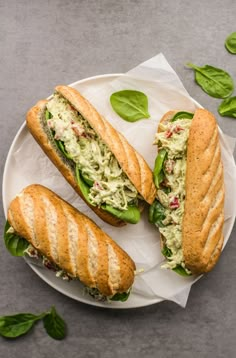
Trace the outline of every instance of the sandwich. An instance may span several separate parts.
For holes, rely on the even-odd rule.
[[[30,132],[49,158],[73,188],[98,216],[109,224],[116,226],[121,226],[127,223],[137,223],[140,219],[140,214],[145,202],[152,204],[155,198],[156,191],[151,170],[142,156],[134,150],[121,133],[114,129],[108,121],[96,111],[94,107],[76,89],[66,86],[56,86],[54,95],[48,100],[40,100],[27,114],[26,123]]]
[[[128,254],[91,220],[46,187],[37,184],[33,184],[23,189],[11,202],[8,209],[5,231],[5,244],[9,251],[14,255],[30,257],[55,272],[56,276],[66,280],[79,280],[85,285],[85,291],[98,300],[116,300],[125,301],[128,297],[134,280],[135,264]]]
[[[182,275],[200,274],[208,272],[214,267],[221,253],[223,242],[224,206],[224,180],[217,122],[213,114],[204,109],[197,109],[195,113],[170,111],[164,115],[159,124],[154,143],[158,149],[154,170],[154,179],[157,190],[157,199],[150,208],[149,215],[149,220],[160,228],[162,253],[166,259],[163,267],[173,270]]]

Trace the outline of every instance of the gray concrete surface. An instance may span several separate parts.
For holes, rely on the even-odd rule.
[[[207,63],[228,70],[236,80],[236,56],[231,55],[224,49],[224,40],[229,33],[236,31],[235,24],[236,4],[235,0],[181,1],[169,0],[86,0],[43,0],[39,1],[21,0],[0,1],[0,106],[1,110],[0,129],[1,174],[3,172],[5,160],[11,143],[24,119],[27,109],[42,97],[46,97],[57,83],[70,83],[80,79],[99,74],[124,72],[160,52],[164,54],[183,82],[192,97],[216,114],[220,100],[209,97],[194,82],[193,73],[183,65],[188,61],[203,65]],[[40,323],[29,335],[14,341],[10,341],[0,338],[0,357],[31,357],[35,358],[48,357],[96,357],[107,358],[129,357],[160,358],[235,357],[236,345],[235,329],[236,325],[236,228],[234,228],[229,241],[216,268],[195,284],[191,292],[187,306],[184,310],[170,301],[143,308],[120,311],[99,309],[69,299],[44,283],[22,260],[10,256],[0,241],[0,315],[23,311],[40,312],[54,304],[68,324],[68,337],[62,342],[54,341],[45,334]],[[217,117],[218,123],[225,133],[236,136],[236,124],[234,119]],[[1,207],[0,221],[2,233],[5,218]]]

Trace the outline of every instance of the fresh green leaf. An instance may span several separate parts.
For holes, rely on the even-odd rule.
[[[183,276],[191,276],[191,273],[186,272],[186,271],[181,265],[177,265],[176,267],[172,269],[174,271],[180,275]]]
[[[63,154],[66,158],[71,159],[72,159],[72,157],[66,150],[63,142],[59,140],[54,139],[55,142],[58,148]]]
[[[50,119],[51,117],[52,119],[52,115],[46,108],[45,115],[46,120]]]
[[[172,252],[165,244],[162,250],[163,257],[164,256],[167,258],[171,256],[172,254]]]
[[[130,293],[130,289],[128,292],[118,293],[117,293],[111,298],[110,299],[110,300],[115,301],[119,301],[123,302],[127,301],[127,298],[128,300]]]
[[[85,199],[90,205],[95,206],[97,206],[96,205],[92,203],[89,197],[90,187],[83,179],[81,173],[77,164],[76,165],[75,171],[76,175],[76,179],[82,193]]]
[[[80,171],[80,175],[85,183],[88,184],[89,187],[92,187],[94,182],[85,174],[82,173],[82,171]]]
[[[165,149],[161,149],[158,153],[157,157],[156,157],[154,169],[153,174],[154,182],[157,188],[159,188],[160,183],[164,180],[165,174],[164,176],[163,165],[165,160],[167,156],[167,152]]]
[[[232,97],[231,97],[224,100],[222,102],[218,108],[218,111],[221,116],[226,116],[234,118],[236,118],[236,96]]]
[[[57,340],[62,340],[66,335],[66,325],[64,321],[58,314],[56,311],[55,307],[52,307],[50,312],[43,317],[43,319],[44,327],[49,336]]]
[[[225,46],[228,51],[232,54],[236,54],[236,32],[231,33],[226,39],[225,42]]]
[[[124,221],[129,223],[134,224],[138,223],[140,219],[140,211],[138,207],[133,205],[134,206],[129,205],[127,210],[120,210],[112,207],[112,206],[105,204],[107,205],[101,205],[102,209],[110,213],[116,217]]]
[[[162,205],[158,200],[155,200],[153,204],[149,207],[149,222],[156,225],[156,226],[163,227],[166,225],[163,225],[162,221],[166,218],[165,213],[165,209]]]
[[[208,94],[213,97],[218,98],[225,98],[231,95],[235,86],[231,77],[227,72],[223,70],[209,65],[205,65],[204,67],[199,67],[193,64],[189,63],[186,65],[195,70],[195,79],[199,86]]]
[[[29,243],[23,238],[14,233],[7,232],[9,231],[10,225],[8,221],[7,220],[5,225],[4,232],[4,237],[5,245],[9,252],[14,256],[24,256],[24,252],[27,248],[29,245]]]
[[[11,338],[15,338],[25,334],[30,331],[33,326],[36,322],[44,317],[45,313],[42,314],[37,316],[29,313],[21,313],[19,314],[7,316],[1,316],[0,319],[0,335],[4,337]]]
[[[150,116],[148,112],[148,100],[147,96],[143,93],[139,91],[133,90],[124,90],[113,93],[110,98],[110,102],[114,111],[122,118],[127,121],[131,122],[135,122],[138,120],[145,118],[149,118]]]
[[[194,115],[193,113],[182,111],[178,112],[177,112],[171,120],[171,122],[173,122],[179,119],[192,119]]]

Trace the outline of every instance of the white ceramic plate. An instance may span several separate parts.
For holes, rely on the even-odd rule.
[[[3,204],[5,215],[6,215],[8,204],[22,188],[31,183],[38,183],[37,176],[31,173],[31,165],[34,160],[29,152],[31,147],[29,146],[35,141],[28,132],[25,122],[19,130],[13,141],[8,154],[3,175],[3,185],[2,189],[3,197]],[[54,273],[47,269],[39,266],[37,266],[28,260],[26,260],[34,272],[41,278],[51,286],[60,292],[78,301],[97,306],[108,308],[133,308],[145,306],[160,302],[164,299],[157,296],[148,296],[137,290],[136,292],[132,292],[129,298],[126,302],[97,302],[89,296],[84,294],[83,286],[78,281],[66,282],[60,279],[56,278]],[[120,76],[119,74],[115,74],[111,75],[102,75],[89,78],[74,83],[69,86],[75,87],[83,93],[83,88],[88,86],[95,91],[99,86],[104,85]],[[105,229],[111,237],[115,238],[121,234],[125,231],[117,231],[117,228],[110,227]],[[227,229],[225,234],[229,237],[234,223],[234,216],[227,224]],[[27,160],[27,171],[23,174],[19,169],[19,165]],[[118,230],[126,230],[125,233],[129,230],[133,230],[132,225],[130,225],[123,229]],[[194,102],[197,107],[201,107],[195,100]],[[62,180],[63,185],[68,185],[64,183],[64,177]],[[47,169],[45,169],[45,175],[47,175]]]

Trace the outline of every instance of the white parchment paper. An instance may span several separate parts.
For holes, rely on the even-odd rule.
[[[93,103],[97,110],[109,120],[116,129],[123,133],[128,140],[144,157],[152,169],[153,168],[156,155],[156,147],[152,145],[159,120],[167,110],[178,110],[194,111],[199,105],[190,97],[177,75],[168,63],[163,55],[159,54],[105,85],[95,86],[75,83],[71,85],[76,88]],[[157,228],[148,223],[146,210],[143,214],[141,221],[136,225],[130,225],[120,228],[114,228],[100,220],[75,193],[69,185],[46,157],[30,135],[25,137],[20,146],[13,154],[20,184],[16,191],[31,183],[40,183],[50,188],[91,218],[128,252],[135,262],[138,270],[144,270],[136,276],[132,291],[147,298],[153,298],[157,297],[173,301],[184,307],[186,304],[191,286],[199,277],[182,277],[171,271],[160,268],[164,257],[160,254],[159,234]],[[139,121],[135,123],[130,123],[123,120],[112,110],[109,100],[111,94],[116,91],[125,89],[135,89],[144,92],[148,97],[150,118]],[[220,136],[225,176],[226,193],[225,208],[225,220],[224,231],[226,244],[231,232],[236,212],[236,201],[232,199],[236,197],[236,170],[232,152],[235,145],[235,139],[224,136],[220,130]]]

